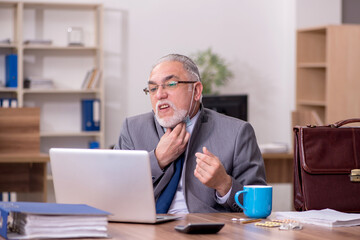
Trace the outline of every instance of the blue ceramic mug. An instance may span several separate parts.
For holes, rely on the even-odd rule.
[[[245,215],[250,218],[265,218],[271,214],[272,208],[272,186],[258,185],[245,185],[242,191],[238,191],[235,195],[235,200],[238,205],[243,209]],[[240,203],[238,197],[239,199],[240,194],[243,194],[243,204]]]

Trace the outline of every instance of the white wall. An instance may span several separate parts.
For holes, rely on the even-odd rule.
[[[297,18],[296,17],[297,23],[297,28],[303,28],[333,24],[341,24],[342,14],[341,16],[342,4],[342,0],[297,0],[296,6]]]

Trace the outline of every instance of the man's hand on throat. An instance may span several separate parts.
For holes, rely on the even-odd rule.
[[[173,129],[167,129],[165,133],[161,138],[155,150],[155,155],[158,161],[160,168],[163,169],[168,165],[175,160],[185,151],[188,141],[190,137],[190,133],[187,132],[185,123],[180,123]]]

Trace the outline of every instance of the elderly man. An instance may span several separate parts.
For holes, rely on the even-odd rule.
[[[116,149],[145,150],[149,152],[151,164],[154,191],[157,213],[219,212],[242,211],[235,202],[234,195],[246,185],[266,185],[263,159],[258,147],[254,131],[250,124],[241,120],[226,116],[205,108],[201,105],[202,89],[203,89],[198,69],[195,63],[188,57],[177,54],[170,54],[160,59],[152,69],[148,82],[148,87],[143,90],[149,95],[153,111],[148,113],[128,118],[124,122]]]

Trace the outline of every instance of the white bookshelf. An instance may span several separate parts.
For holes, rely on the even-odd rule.
[[[18,55],[18,88],[12,88],[0,87],[0,97],[10,97],[18,99],[18,107],[40,107],[41,113],[40,124],[41,152],[47,153],[50,147],[87,147],[89,141],[99,141],[101,149],[105,147],[104,126],[105,120],[104,107],[103,56],[103,41],[102,37],[103,27],[103,4],[42,3],[32,2],[12,2],[0,1],[0,39],[11,39],[11,44],[0,43],[0,80],[5,81],[5,55],[13,53]],[[81,130],[81,100],[89,98],[97,98],[101,101],[100,131],[89,132]],[[39,77],[53,80],[55,89],[24,89],[23,80],[28,77]],[[87,72],[93,68],[103,71],[96,89],[82,89],[81,86]],[[68,46],[67,27],[79,27],[83,29],[83,46]],[[24,40],[47,39],[52,41],[51,45],[35,45],[24,44]]]

